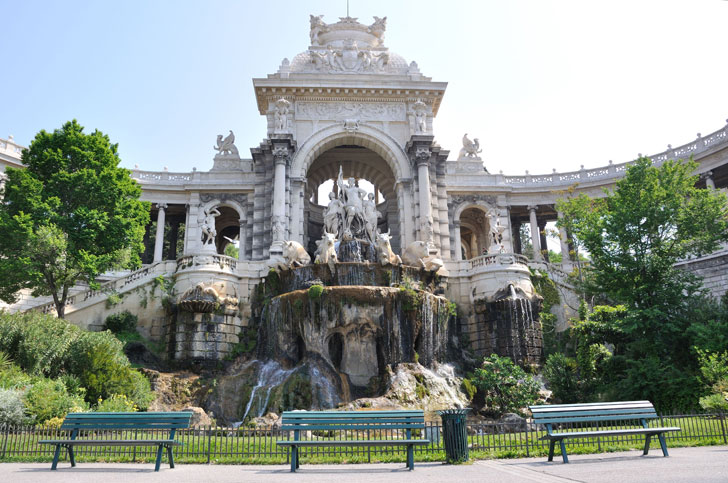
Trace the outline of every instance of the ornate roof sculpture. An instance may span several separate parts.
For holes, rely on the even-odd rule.
[[[284,61],[279,72],[306,73],[359,74],[363,73],[399,75],[420,74],[416,63],[409,64],[399,55],[389,51],[383,44],[384,35],[386,28],[386,18],[374,17],[374,21],[370,26],[358,23],[357,18],[341,17],[337,23],[327,24],[322,20],[323,15],[318,16],[310,15],[310,38],[311,44],[308,50],[295,56],[291,62]]]

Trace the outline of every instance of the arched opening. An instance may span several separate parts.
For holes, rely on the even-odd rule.
[[[393,249],[398,252],[401,246],[400,239],[399,207],[395,187],[395,177],[388,163],[376,151],[357,145],[340,145],[332,148],[320,154],[309,166],[306,175],[307,182],[304,197],[304,245],[311,254],[316,250],[316,242],[321,239],[325,224],[324,215],[331,197],[338,198],[341,188],[337,183],[340,167],[346,185],[352,177],[354,184],[363,190],[362,196],[371,197],[379,214],[376,228],[381,232],[389,231],[393,238],[391,242]]]
[[[460,229],[461,245],[464,259],[471,259],[481,255],[487,254],[491,244],[491,240],[489,236],[490,230],[490,220],[485,210],[475,206],[464,209],[460,215]]]
[[[215,241],[216,247],[216,252],[220,254],[226,254],[237,258],[237,253],[233,253],[228,246],[231,245],[237,248],[239,242],[240,230],[240,218],[238,213],[234,208],[227,206],[218,206],[217,209],[221,214],[215,218],[215,226],[217,233]]]

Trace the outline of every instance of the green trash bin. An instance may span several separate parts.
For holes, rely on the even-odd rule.
[[[466,462],[469,458],[469,453],[466,422],[466,418],[470,408],[464,409],[453,409],[438,411],[443,423],[443,434],[445,451],[448,463],[459,463]]]

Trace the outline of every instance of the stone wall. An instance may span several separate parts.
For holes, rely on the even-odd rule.
[[[678,267],[689,271],[699,276],[703,279],[703,285],[708,290],[710,295],[717,298],[724,296],[728,291],[728,247],[722,250],[707,256],[677,264]]]

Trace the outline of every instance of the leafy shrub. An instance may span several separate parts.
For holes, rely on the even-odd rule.
[[[520,367],[513,363],[512,359],[494,354],[484,359],[481,367],[475,369],[472,383],[476,386],[479,396],[483,398],[485,412],[497,417],[509,412],[516,412],[520,413],[522,408],[534,403],[538,398],[539,384]]]
[[[82,411],[87,409],[87,405],[81,396],[70,394],[64,384],[61,380],[53,380],[45,378],[38,378],[34,382],[26,391],[23,398],[28,413],[34,417],[36,422],[41,423],[55,417],[63,417],[70,412],[75,412]]]
[[[318,284],[313,284],[315,285],[311,285],[308,291],[308,295],[311,300],[315,300],[320,298],[322,294],[324,289],[323,286],[322,286]]]
[[[114,394],[107,399],[99,399],[96,407],[96,411],[101,412],[137,412],[139,409],[133,400],[122,394]]]
[[[0,389],[0,427],[4,425],[18,426],[24,423],[25,416],[25,410],[22,401],[20,392],[15,390]]]
[[[579,388],[579,382],[577,374],[577,365],[575,360],[560,353],[554,353],[549,356],[544,367],[543,375],[548,382],[549,386],[553,393],[553,397],[557,402],[567,404],[581,402],[583,403]]]
[[[7,389],[22,389],[31,384],[32,377],[26,373],[22,371],[22,369],[13,363],[11,366],[1,371],[0,372],[0,388]]]
[[[0,314],[0,349],[9,354],[20,367],[31,374],[42,375],[52,378],[67,375],[75,376],[78,382],[74,384],[86,388],[86,401],[95,403],[100,398],[107,398],[114,394],[123,394],[135,401],[140,408],[146,408],[153,399],[148,380],[141,374],[132,368],[123,350],[123,344],[110,332],[91,332],[85,331],[61,319],[37,313],[24,313],[22,314]]]
[[[725,392],[713,394],[700,398],[699,404],[704,410],[714,412],[728,412],[728,391]]]
[[[138,317],[128,311],[125,311],[120,313],[109,315],[104,322],[104,328],[115,334],[126,332],[132,332],[136,331],[138,321]]]
[[[9,355],[2,351],[0,351],[0,371],[2,371],[8,368],[12,365],[12,360]]]
[[[468,401],[472,401],[476,394],[477,389],[470,379],[464,378],[462,381],[461,388],[466,394],[468,397]]]

